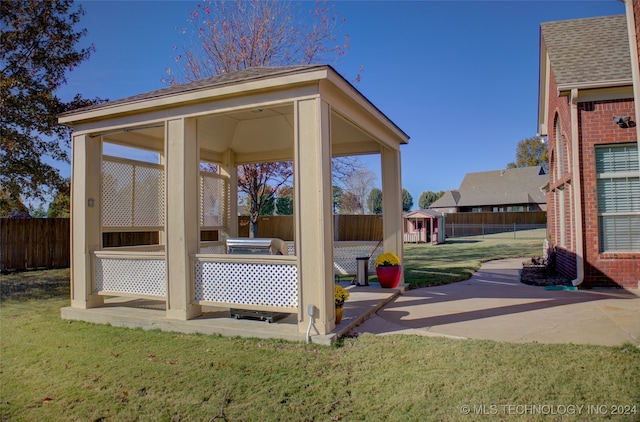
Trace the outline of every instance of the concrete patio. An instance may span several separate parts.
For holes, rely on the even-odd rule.
[[[523,259],[508,259],[487,262],[468,280],[451,284],[408,291],[393,300],[355,329],[356,333],[393,334],[411,334],[460,338],[487,339],[498,341],[525,343],[569,343],[613,346],[628,342],[640,346],[640,291],[610,288],[570,291],[546,290],[542,287],[522,284],[518,279]]]
[[[264,338],[275,338],[293,341],[306,341],[306,333],[299,332],[296,314],[289,314],[281,319],[277,319],[272,323],[251,318],[236,319],[231,316],[229,309],[204,306],[202,316],[184,321],[166,318],[165,313],[166,308],[163,300],[131,299],[120,297],[105,299],[105,305],[99,308],[83,309],[66,307],[61,310],[62,319],[78,320],[121,327],[189,333]],[[348,333],[386,304],[398,296],[400,292],[396,289],[382,289],[375,287],[360,287],[350,286],[351,297],[345,306],[344,314],[341,323],[330,333],[321,336],[311,328],[311,341],[318,344],[329,345],[340,337]]]

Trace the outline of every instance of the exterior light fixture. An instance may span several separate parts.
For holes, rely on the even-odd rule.
[[[630,127],[631,116],[613,116],[612,118],[613,122],[617,123],[621,128],[626,128]]]

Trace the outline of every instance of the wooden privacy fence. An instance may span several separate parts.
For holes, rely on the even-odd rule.
[[[0,218],[0,271],[19,270],[38,268],[47,268],[68,267],[70,263],[70,219],[16,219]],[[335,241],[379,241],[382,237],[382,215],[335,215]],[[294,223],[293,216],[260,216],[258,224],[258,237],[274,237],[289,241],[294,241]],[[119,232],[117,233],[103,233],[103,247],[114,247],[156,244],[160,241],[158,232]],[[249,217],[242,215],[239,219],[239,237],[249,237]],[[203,241],[218,240],[217,232],[203,231],[201,237]]]
[[[334,240],[339,241],[378,241],[382,239],[383,231],[383,223],[381,215],[334,215]],[[287,241],[293,241],[295,236],[294,231],[294,223],[293,216],[288,215],[286,216],[260,216],[258,220],[258,237],[265,238],[275,237]],[[239,237],[249,237],[249,216],[239,216]]]
[[[446,214],[445,219],[445,235],[450,238],[459,237],[500,233],[545,228],[547,221],[546,211],[528,211],[526,212],[493,212],[471,213],[456,213]]]
[[[522,224],[546,224],[547,220],[546,211],[526,211],[522,212],[487,212],[471,213],[467,212],[461,213],[454,213],[446,214],[445,220],[445,224],[455,223],[456,224],[481,224],[512,225],[513,223]]]
[[[17,270],[36,268],[49,268],[68,267],[70,263],[70,219],[48,219],[44,218],[18,219],[0,218],[0,271]]]
[[[16,219],[0,218],[0,271],[45,268],[68,267],[70,263],[70,219]],[[545,227],[546,223],[546,211],[534,211],[532,212],[507,212],[459,213],[447,214],[445,218],[445,232],[448,237],[454,237],[494,233],[498,231],[509,231]],[[383,227],[381,215],[334,215],[334,240],[339,241],[378,241],[382,239]],[[274,237],[293,242],[295,237],[293,216],[260,216],[258,224],[258,237]],[[131,246],[143,244],[157,244],[159,240],[158,232],[103,233],[103,247]],[[239,219],[239,237],[249,237],[249,218],[242,215]],[[217,240],[217,233],[202,232],[202,240]]]

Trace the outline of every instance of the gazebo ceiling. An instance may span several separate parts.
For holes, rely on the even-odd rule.
[[[287,160],[293,159],[294,139],[294,114],[293,103],[284,105],[213,114],[197,117],[198,138],[201,149],[214,156],[220,155],[231,148],[236,155],[236,159],[239,163],[248,162]],[[331,129],[333,156],[380,153],[380,145],[374,138],[333,110],[331,118]],[[164,150],[164,128],[162,124],[144,127],[135,128],[104,135],[103,141],[157,151]]]

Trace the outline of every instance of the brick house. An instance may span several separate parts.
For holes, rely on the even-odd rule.
[[[573,284],[584,287],[605,286],[637,288],[640,275],[640,159],[638,148],[638,113],[634,106],[634,81],[638,80],[638,60],[633,9],[638,10],[638,1],[627,1],[627,16],[621,15],[541,23],[540,39],[540,74],[538,128],[540,134],[549,137],[549,182],[547,195],[548,233],[551,245],[556,250],[556,264],[560,273],[572,279]]]

